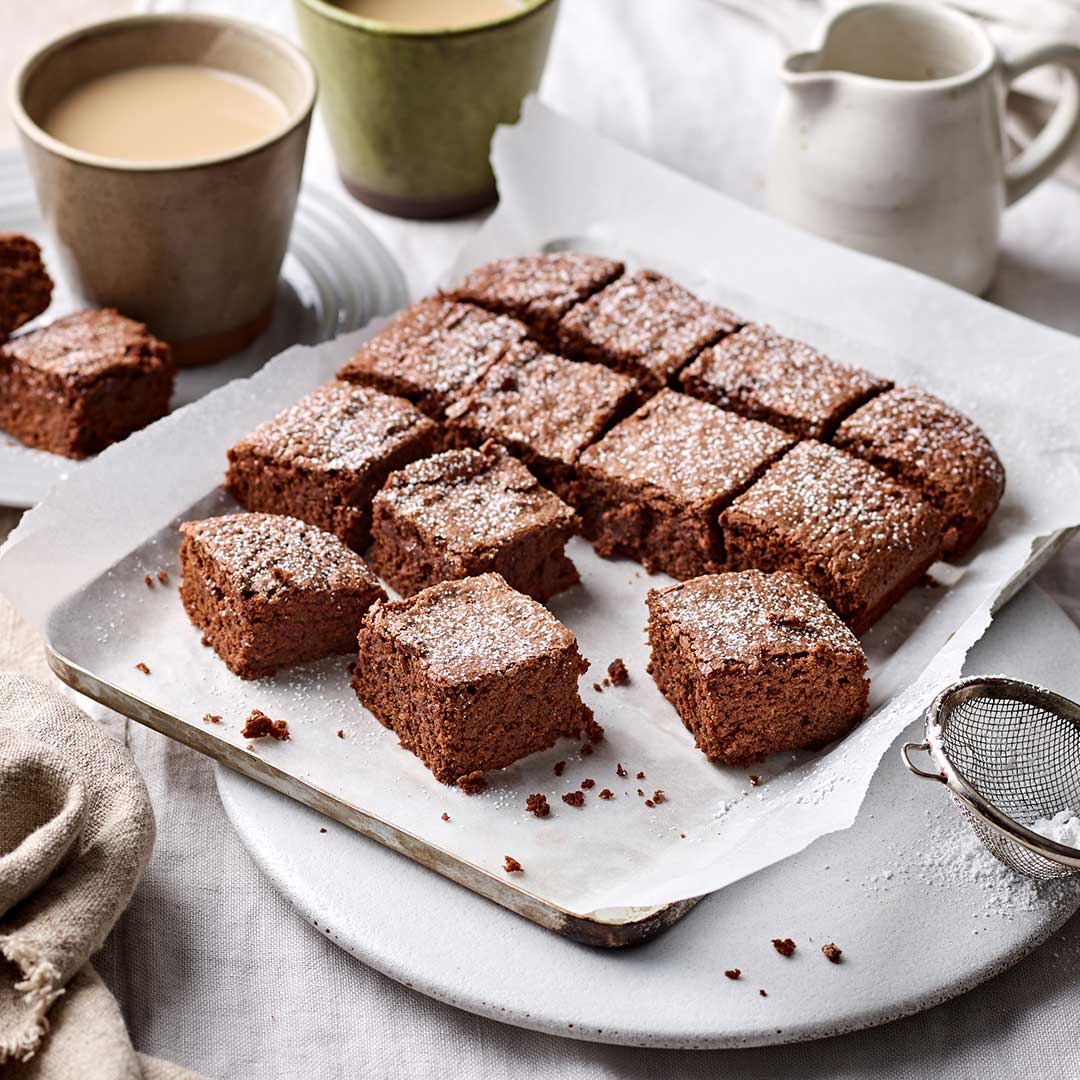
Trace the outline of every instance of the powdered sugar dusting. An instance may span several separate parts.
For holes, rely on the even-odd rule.
[[[182,533],[200,546],[240,593],[269,597],[283,591],[297,589],[381,592],[381,588],[363,560],[332,534],[291,517],[258,513],[241,513],[182,523],[180,527]]]
[[[741,417],[682,394],[664,390],[581,455],[582,465],[608,475],[647,484],[670,496],[691,502],[729,498],[746,488],[761,470],[795,442],[793,438],[769,425]]]
[[[844,413],[850,411],[872,394],[888,389],[889,383],[862,370],[837,363],[808,344],[785,337],[767,325],[749,324],[705,351],[684,372],[681,379],[686,389],[718,404],[773,423],[802,437],[823,437]]]
[[[863,655],[857,638],[799,576],[787,573],[766,574],[753,570],[736,573],[708,575],[650,593],[649,607],[669,620],[706,670],[733,660],[752,663],[826,649],[839,653]]]
[[[274,418],[264,423],[238,444],[236,448],[251,447],[261,454],[286,464],[324,472],[359,471],[384,458],[395,449],[414,440],[417,435],[433,427],[433,423],[406,401],[366,387],[335,381],[323,385]]]
[[[1064,845],[1080,849],[1080,816],[1070,808],[1066,807],[1049,817],[1040,817],[1027,827],[1040,835]]]
[[[382,492],[376,498],[376,513],[383,506],[395,516],[405,518],[453,552],[472,553],[479,548],[494,548],[517,538],[522,532],[544,526],[571,529],[575,517],[572,509],[538,483],[526,467],[497,445],[488,445],[482,450],[454,450],[418,461],[391,475]]]
[[[495,573],[437,584],[409,599],[373,608],[374,615],[394,637],[423,657],[430,671],[454,682],[474,680],[571,647],[575,642],[574,634],[538,603],[512,589]]]

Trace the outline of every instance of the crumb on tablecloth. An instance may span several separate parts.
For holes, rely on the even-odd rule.
[[[154,586],[154,582],[151,576],[148,573],[144,578],[144,582],[147,587],[152,589]]]
[[[625,778],[629,775],[628,772],[621,763],[617,763],[616,770],[617,775],[621,778]]]
[[[611,685],[616,686],[625,684],[630,681],[629,673],[624,661],[617,657],[609,664],[607,670]]]
[[[528,796],[526,802],[526,810],[539,818],[547,817],[550,813],[550,806],[546,796],[542,793],[535,793]]]
[[[585,797],[582,791],[578,790],[567,793],[562,796],[562,801],[567,804],[574,807],[580,807],[584,805]]]
[[[151,671],[147,664],[140,662],[135,665],[135,669],[147,675],[151,674]]]
[[[773,938],[772,943],[775,950],[781,955],[785,957],[791,957],[795,952],[797,947],[795,942],[789,938]]]
[[[762,997],[766,997],[768,996],[767,992],[763,989],[759,989],[759,995]]]
[[[169,580],[169,575],[167,570],[161,568],[156,575],[159,583],[163,585],[167,584]]]
[[[589,790],[595,786],[595,779],[591,778],[586,778],[581,781],[580,787],[584,790]]]
[[[290,739],[290,735],[287,722],[283,720],[273,720],[259,709],[253,709],[241,731],[241,736],[250,739],[268,737],[280,741],[286,741]]]
[[[635,778],[638,780],[646,780],[646,775],[644,771],[638,771]]]
[[[467,795],[472,795],[480,792],[488,785],[482,771],[477,770],[458,778],[457,785],[462,792]]]
[[[586,743],[579,749],[579,756],[584,757],[590,756],[594,753],[593,747],[590,743]]]
[[[724,975],[731,980],[738,980],[741,976],[741,969],[737,968],[724,970]]]
[[[556,776],[561,776],[566,768],[567,763],[564,759],[555,763],[553,767],[553,771]]]
[[[837,964],[841,962],[843,950],[833,943],[827,943],[822,946],[821,950],[825,957],[832,963]]]
[[[504,855],[504,870],[508,873],[518,873],[523,872],[523,866],[515,859],[508,855]]]
[[[441,820],[444,822],[449,822],[451,819],[450,815],[444,811],[441,815]]]
[[[609,800],[614,798],[614,794],[609,788],[603,788],[599,793],[599,798],[605,800]]]
[[[340,739],[344,739],[344,733],[343,729],[337,729],[336,736]]]
[[[760,775],[756,774],[750,774],[749,777],[750,782],[753,787],[759,786],[761,779]]]
[[[599,692],[603,692],[603,688],[600,683],[593,682],[593,687],[594,691]]]
[[[663,789],[656,789],[652,797],[652,802],[655,804],[663,803],[667,798]]]
[[[590,743],[598,743],[604,739],[604,728],[596,721],[591,709],[585,708],[583,715],[583,727]]]
[[[221,715],[206,713],[202,718],[203,722],[215,724],[220,723],[222,719]]]

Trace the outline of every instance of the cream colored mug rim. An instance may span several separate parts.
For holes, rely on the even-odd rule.
[[[9,110],[17,126],[24,135],[43,148],[61,157],[84,165],[117,171],[139,173],[161,173],[199,169],[241,160],[284,140],[309,119],[314,108],[317,91],[317,78],[311,62],[302,51],[281,35],[245,21],[223,16],[179,12],[172,13],[136,14],[85,24],[50,41],[32,53],[18,68],[10,80],[8,98]],[[90,32],[103,33],[135,25],[150,25],[155,23],[196,24],[227,28],[263,42],[281,55],[299,71],[305,83],[304,97],[299,107],[291,111],[279,129],[252,145],[231,151],[189,159],[150,162],[130,161],[80,150],[51,136],[31,118],[23,106],[23,94],[28,80],[33,71],[53,55]]]
[[[387,37],[436,38],[465,35],[494,29],[523,19],[551,3],[555,0],[523,0],[521,9],[477,23],[436,27],[417,27],[377,20],[358,15],[326,0],[296,0],[301,4],[316,13],[345,27]]]

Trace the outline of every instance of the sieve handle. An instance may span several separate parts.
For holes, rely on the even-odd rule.
[[[933,773],[922,770],[913,763],[910,757],[910,752],[916,750],[925,752],[929,750],[929,742],[908,742],[901,747],[900,754],[905,766],[914,774],[924,779],[945,783],[946,779],[943,773],[939,772]]]

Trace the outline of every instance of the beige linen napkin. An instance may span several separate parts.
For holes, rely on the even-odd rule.
[[[154,820],[146,788],[127,750],[64,698],[24,675],[0,674],[0,957],[0,1064],[19,1076],[101,1078],[142,1077],[143,1064],[132,1049],[115,1002],[88,964],[130,899],[148,859],[154,839]],[[51,1022],[55,1030],[43,1043]]]

